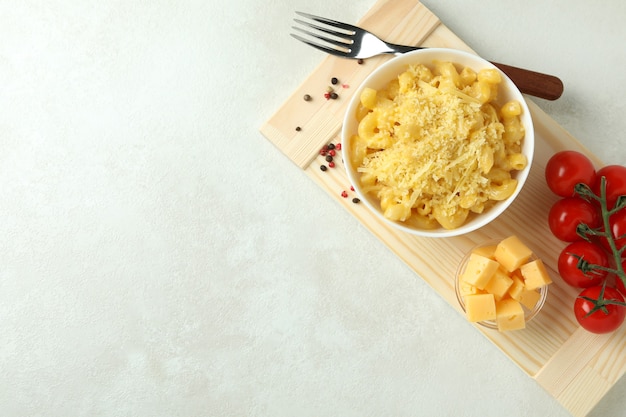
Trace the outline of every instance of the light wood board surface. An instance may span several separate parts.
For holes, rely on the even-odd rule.
[[[347,210],[405,262],[442,297],[460,312],[454,289],[454,272],[463,255],[474,245],[486,240],[516,234],[544,260],[555,282],[550,288],[546,304],[540,314],[522,331],[503,333],[476,326],[476,330],[481,332],[526,373],[533,378],[575,416],[585,416],[626,371],[626,361],[622,353],[626,347],[626,327],[608,335],[593,335],[580,328],[572,313],[572,305],[578,291],[563,283],[558,276],[556,262],[559,252],[565,245],[552,236],[547,226],[547,212],[557,198],[551,194],[544,182],[543,173],[547,161],[554,152],[564,149],[574,149],[587,154],[599,167],[603,164],[526,96],[535,124],[536,148],[530,176],[524,188],[512,206],[498,219],[482,229],[462,237],[435,239],[420,238],[397,231],[377,219],[362,205],[353,203],[349,183],[340,158],[335,158],[337,166],[324,172],[318,168],[325,162],[318,150],[326,143],[338,143],[343,115],[351,94],[363,79],[380,64],[392,58],[388,56],[372,58],[360,65],[357,61],[328,56],[261,128],[261,133],[294,163],[294,169],[301,169],[343,207]],[[425,7],[416,0],[379,0],[357,24],[391,42],[415,45],[471,50]],[[336,100],[325,100],[323,96],[333,76],[341,81],[336,89],[340,97]],[[314,100],[303,101],[304,94],[310,94]],[[342,197],[342,191],[348,191],[348,198]]]

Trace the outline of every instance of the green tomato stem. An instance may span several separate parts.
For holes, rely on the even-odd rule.
[[[622,251],[618,249],[611,230],[610,219],[611,215],[623,208],[621,203],[624,199],[619,198],[612,210],[609,210],[607,206],[606,189],[606,178],[602,175],[600,185],[601,185],[600,190],[601,193],[599,201],[600,202],[605,236],[609,244],[614,258],[616,269],[614,272],[624,285],[626,288],[626,272],[625,272],[622,264],[621,255]]]
[[[580,196],[588,201],[595,200],[600,204],[603,226],[603,230],[593,229],[585,225],[579,225],[577,231],[585,240],[589,240],[589,236],[597,236],[606,238],[615,262],[615,268],[608,268],[598,265],[586,263],[579,256],[579,269],[586,274],[594,269],[599,270],[607,271],[616,275],[626,287],[626,273],[622,264],[622,255],[626,247],[624,247],[618,250],[615,240],[611,231],[610,221],[610,217],[617,212],[625,207],[626,198],[619,197],[614,207],[609,209],[607,204],[606,187],[606,177],[602,176],[600,180],[600,196],[596,195],[586,184],[581,183],[576,185],[575,190]],[[606,312],[606,304],[612,304],[626,306],[626,303],[619,302],[614,300],[606,300],[604,297],[604,289],[606,285],[606,280],[604,280],[601,291],[597,300],[593,301],[595,310],[601,309]]]

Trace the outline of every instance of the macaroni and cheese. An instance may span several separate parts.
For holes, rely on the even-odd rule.
[[[471,212],[481,213],[496,202],[506,199],[514,193],[518,183],[511,173],[527,166],[528,162],[521,149],[525,131],[520,119],[522,108],[519,102],[511,101],[501,106],[495,104],[501,77],[496,69],[484,69],[476,72],[466,66],[460,70],[451,62],[436,62],[432,69],[422,64],[413,65],[382,89],[365,88],[362,92],[356,116],[358,120],[358,133],[351,139],[352,162],[360,174],[360,181],[364,192],[373,194],[378,198],[385,217],[391,220],[410,223],[424,229],[432,229],[441,226],[447,229],[457,228],[465,222]]]

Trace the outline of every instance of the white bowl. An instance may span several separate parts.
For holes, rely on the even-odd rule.
[[[532,162],[534,150],[534,131],[529,109],[522,94],[511,80],[503,72],[498,69],[502,77],[502,81],[499,88],[496,104],[501,105],[511,100],[517,100],[522,106],[521,122],[525,130],[525,136],[523,140],[522,152],[527,158],[528,164],[523,170],[511,172],[511,176],[519,182],[513,195],[506,199],[498,202],[492,207],[480,214],[471,213],[466,222],[460,227],[453,229],[446,229],[442,227],[430,230],[420,229],[409,224],[389,220],[383,216],[379,200],[373,195],[363,193],[356,167],[352,165],[351,150],[351,137],[356,134],[358,127],[358,122],[355,115],[360,102],[360,95],[364,88],[369,87],[377,90],[383,88],[393,79],[406,70],[409,65],[420,63],[432,68],[434,61],[445,61],[455,63],[462,67],[468,67],[476,71],[485,68],[497,68],[489,62],[471,53],[456,50],[440,48],[433,48],[413,51],[389,60],[371,73],[356,90],[348,106],[342,129],[342,150],[348,177],[361,201],[381,219],[385,222],[402,231],[425,237],[447,237],[465,234],[485,226],[499,216],[514,200],[521,190],[528,176]]]

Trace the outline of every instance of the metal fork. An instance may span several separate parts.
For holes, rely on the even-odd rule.
[[[311,21],[304,21],[297,18],[293,20],[302,27],[292,26],[293,29],[306,35],[314,40],[292,33],[292,37],[313,47],[330,54],[346,58],[357,59],[364,59],[383,54],[400,54],[419,49],[424,47],[402,45],[386,42],[370,32],[357,26],[310,14],[296,11],[298,15]],[[521,92],[548,100],[557,100],[563,93],[563,84],[561,80],[554,76],[490,61],[494,65],[503,71],[517,86]]]

